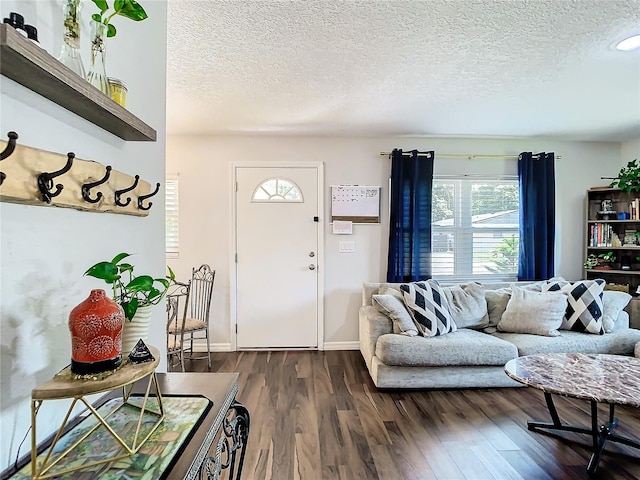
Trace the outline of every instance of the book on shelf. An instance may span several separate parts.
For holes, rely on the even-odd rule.
[[[613,228],[610,224],[604,223],[595,223],[590,226],[589,246],[594,247],[608,247],[612,246],[613,232]]]

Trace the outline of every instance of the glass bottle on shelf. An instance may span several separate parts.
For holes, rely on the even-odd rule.
[[[101,92],[110,97],[111,93],[105,67],[106,53],[107,25],[93,20],[91,22],[92,31],[91,36],[91,57],[89,71],[87,78],[88,82],[100,90]]]
[[[83,0],[65,0],[63,4],[64,34],[60,56],[58,58],[59,61],[81,77],[85,78],[85,71],[80,52],[80,13],[82,6]]]

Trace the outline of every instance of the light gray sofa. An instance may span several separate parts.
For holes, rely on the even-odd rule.
[[[422,336],[409,336],[393,333],[392,320],[372,305],[372,295],[377,294],[381,286],[399,289],[399,283],[365,283],[363,287],[362,302],[359,312],[359,335],[360,349],[374,384],[379,388],[458,388],[523,386],[504,374],[503,366],[510,360],[519,356],[542,353],[559,353],[568,352],[634,355],[634,349],[640,341],[640,330],[629,328],[629,317],[626,311],[620,311],[612,332],[600,335],[561,330],[561,335],[553,337],[518,333],[497,332],[493,333],[465,328],[440,336],[426,338]],[[506,284],[483,284],[485,290],[494,290],[510,286]]]

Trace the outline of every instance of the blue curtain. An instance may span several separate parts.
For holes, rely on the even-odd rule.
[[[394,149],[392,155],[390,201],[390,224],[387,281],[392,282],[417,281],[431,278],[431,236],[433,167],[434,151],[420,152],[416,150],[404,154],[401,149]]]
[[[541,153],[534,155],[530,152],[524,152],[519,155],[518,164],[519,187],[520,193],[520,239],[518,280],[544,280],[554,276],[555,207],[555,190],[554,153]]]

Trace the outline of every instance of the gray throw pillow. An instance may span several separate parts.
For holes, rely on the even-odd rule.
[[[418,335],[418,330],[401,297],[390,294],[374,294],[372,297],[372,303],[380,312],[388,316],[392,321],[393,329],[393,333],[410,336],[414,336]]]
[[[558,330],[562,323],[567,306],[567,296],[560,292],[537,292],[513,286],[510,300],[500,321],[497,326],[498,330],[505,332],[532,334],[546,336],[560,336]]]
[[[484,286],[477,282],[472,282],[465,284],[460,284],[442,288],[447,300],[452,317],[457,327],[462,328],[483,329],[489,325],[489,317],[487,309],[487,302],[485,299],[485,291]]]
[[[602,321],[605,333],[609,333],[613,331],[620,312],[624,309],[631,300],[632,296],[626,292],[610,290],[604,290],[602,300],[603,298],[603,314]]]
[[[511,296],[511,288],[502,288],[495,290],[485,290],[485,298],[487,303],[487,307],[489,319],[489,327],[494,327],[498,325],[505,311]]]

